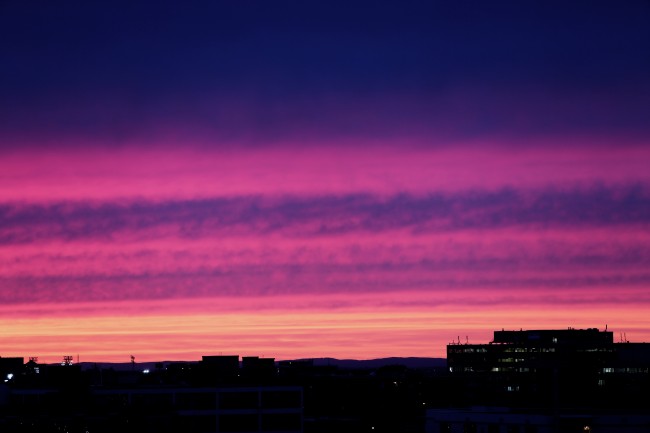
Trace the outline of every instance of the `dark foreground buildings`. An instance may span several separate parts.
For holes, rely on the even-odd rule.
[[[227,356],[204,356],[202,361],[115,365],[78,364],[40,365],[34,360],[25,363],[22,358],[0,358],[0,433],[37,432],[101,433],[108,432],[204,433],[255,432],[298,433],[362,432],[421,433],[562,433],[567,432],[650,433],[650,344],[615,342],[611,331],[571,329],[545,330],[495,331],[493,340],[485,344],[450,344],[446,363],[406,364],[407,359],[349,364],[321,360],[276,361],[270,358]]]
[[[23,365],[22,358],[14,358],[4,377],[11,376],[0,387],[0,433],[34,432],[105,433],[145,432],[158,433],[205,433],[264,432],[285,433],[376,432],[409,433],[422,432],[424,428],[424,408],[419,390],[425,387],[418,373],[397,365],[368,368],[342,368],[309,360],[275,362],[269,358],[226,356],[206,356],[199,362],[183,362],[121,365],[119,369],[106,365],[39,365],[32,361]]]
[[[0,432],[67,432],[71,433],[164,432],[271,432],[298,433],[303,431],[303,387],[282,385],[259,376],[258,366],[268,366],[273,360],[248,357],[245,368],[239,368],[239,356],[225,357],[205,357],[200,363],[172,363],[166,366],[160,363],[151,369],[134,364],[122,371],[98,366],[82,369],[80,365],[39,365],[32,361],[23,366],[14,362],[11,367],[14,373],[4,369],[5,384],[0,386]]]
[[[495,331],[493,340],[486,344],[450,344],[447,348],[447,362],[455,386],[450,409],[439,408],[428,413],[428,431],[433,432],[539,433],[548,432],[650,432],[650,343],[614,342],[613,333],[605,330],[568,328],[563,330],[545,330]]]

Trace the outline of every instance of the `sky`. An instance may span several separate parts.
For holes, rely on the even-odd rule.
[[[331,357],[363,359],[394,356],[444,357],[449,342],[486,343],[497,329],[609,328],[617,340],[650,341],[650,4],[646,1],[325,1],[45,2],[8,0],[0,8],[0,356],[38,356],[41,362],[58,362],[67,354],[84,361],[198,360],[203,355],[234,354],[282,359]]]

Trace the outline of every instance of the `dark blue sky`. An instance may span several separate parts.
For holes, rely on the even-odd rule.
[[[383,135],[411,130],[457,137],[514,131],[522,135],[599,129],[647,134],[650,94],[650,5],[647,1],[441,2],[207,2],[48,2],[12,1],[0,5],[0,89],[1,135],[12,137],[56,133],[123,138],[171,120],[188,128],[206,129],[219,136],[239,136],[244,128],[266,138],[287,134],[295,128],[315,134],[356,133]]]

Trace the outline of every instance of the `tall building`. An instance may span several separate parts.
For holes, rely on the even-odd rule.
[[[650,390],[650,343],[614,342],[614,334],[608,330],[567,328],[560,330],[543,330],[495,331],[492,341],[485,344],[451,344],[447,346],[447,361],[453,383],[449,407],[428,410],[426,417],[426,433],[540,433],[573,432],[637,433],[650,431],[650,407],[644,397]]]
[[[647,381],[650,358],[650,350],[645,349],[647,343],[615,343],[612,331],[601,331],[595,328],[581,329],[568,328],[560,330],[543,330],[495,331],[493,340],[486,344],[451,344],[447,346],[447,362],[451,373],[461,381],[464,391],[463,398],[472,403],[481,404],[494,402],[510,406],[563,407],[597,406],[611,403],[614,388],[623,381],[628,383],[634,373],[634,381]]]

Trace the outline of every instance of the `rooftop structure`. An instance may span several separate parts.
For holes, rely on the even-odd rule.
[[[613,343],[613,332],[609,331],[600,331],[596,328],[580,329],[569,328],[561,330],[544,330],[494,331],[494,337],[492,343],[499,344],[513,344],[529,346],[547,345],[595,346],[602,345],[609,345]]]

